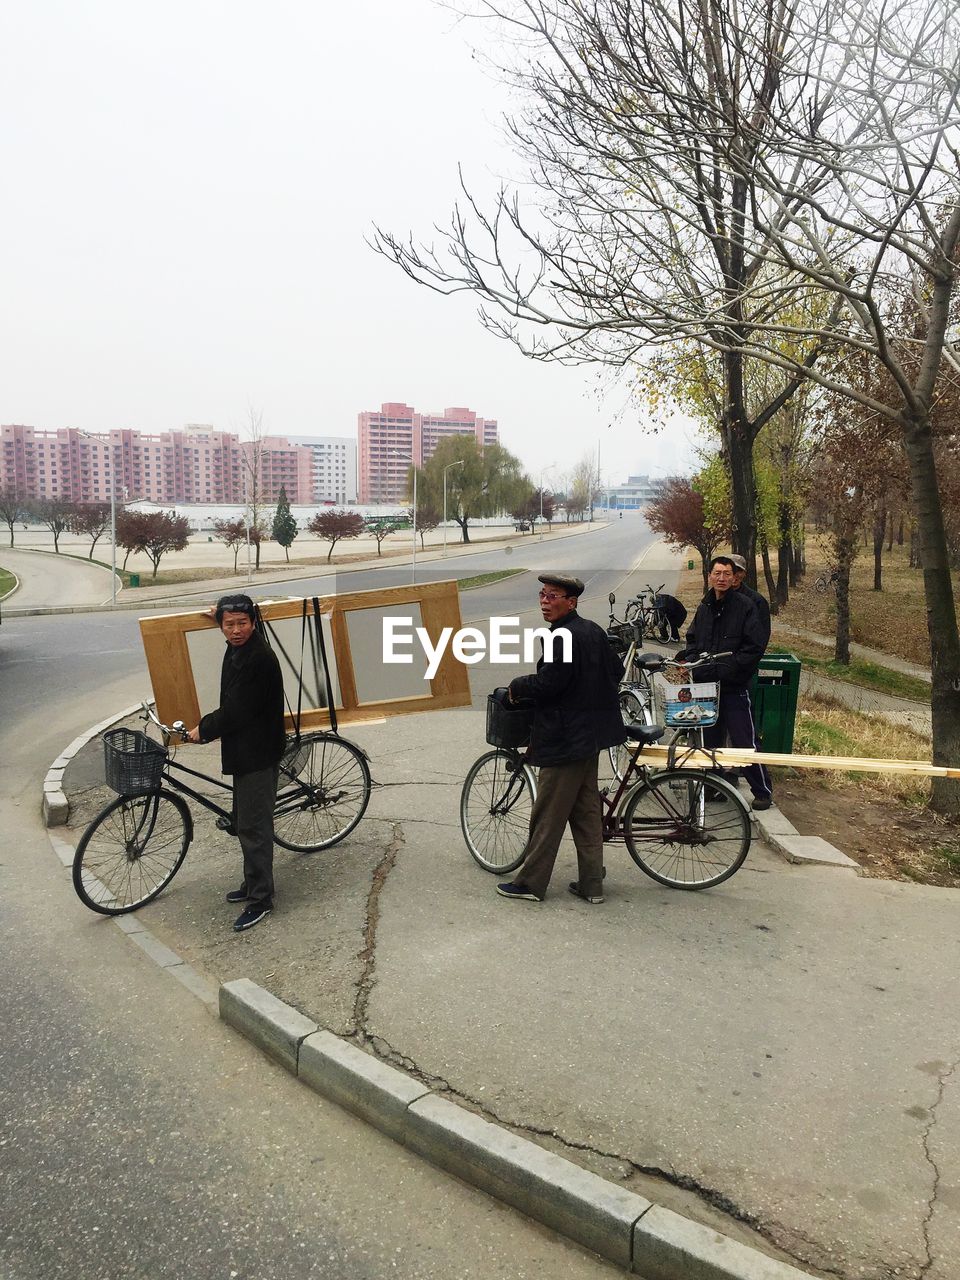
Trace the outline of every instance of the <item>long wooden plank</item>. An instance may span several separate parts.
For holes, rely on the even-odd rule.
[[[944,767],[921,761],[851,757],[827,757],[797,754],[757,752],[751,749],[723,748],[712,752],[682,749],[677,752],[676,766],[694,768],[710,767],[715,757],[717,763],[724,766],[744,766],[756,763],[831,771],[882,773],[909,773],[930,777],[960,778],[960,768]],[[668,761],[668,748],[660,745],[643,747],[641,760],[664,768]]]

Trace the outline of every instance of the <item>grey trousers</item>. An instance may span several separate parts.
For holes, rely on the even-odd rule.
[[[573,763],[541,767],[539,771],[538,794],[531,813],[529,838],[523,863],[514,877],[514,883],[525,885],[541,899],[545,894],[552,874],[563,833],[568,822],[575,843],[578,861],[578,877],[581,890],[587,896],[602,895],[603,869],[602,806],[598,788],[598,756],[594,756]]]
[[[279,768],[274,767],[234,776],[233,817],[243,856],[243,883],[252,905],[271,906],[274,891],[273,870],[273,813],[276,801]]]

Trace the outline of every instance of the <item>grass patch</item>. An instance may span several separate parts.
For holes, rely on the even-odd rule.
[[[917,677],[911,676],[863,659],[853,658],[848,666],[834,662],[831,650],[823,646],[818,646],[805,639],[781,634],[776,640],[777,648],[788,650],[800,658],[804,666],[828,677],[892,695],[929,704],[931,689],[930,684]]]
[[[932,752],[929,739],[905,727],[891,724],[881,718],[852,710],[836,700],[809,695],[800,695],[793,748],[795,753],[803,754],[928,761]],[[910,774],[866,774],[803,770],[814,773],[822,785],[847,787],[852,783],[866,791],[893,797],[906,804],[924,804],[929,794],[929,781]]]
[[[0,598],[2,598],[11,592],[16,585],[17,580],[14,574],[0,567]]]
[[[529,571],[519,568],[488,572],[459,580],[458,586],[460,590],[480,588]]]

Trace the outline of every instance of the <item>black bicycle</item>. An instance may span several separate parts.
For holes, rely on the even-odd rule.
[[[103,734],[107,784],[119,794],[89,823],[77,846],[72,868],[74,889],[86,907],[105,916],[129,913],[155,899],[171,881],[182,864],[193,837],[193,819],[183,794],[217,815],[217,827],[234,835],[232,812],[184,781],[185,775],[213,785],[232,796],[231,784],[176,761],[172,745],[186,740],[187,728],[179,721],[168,728],[144,702],[142,720],[160,730],[161,743],[139,730],[121,728]],[[344,839],[361,821],[370,799],[372,784],[367,753],[332,730],[291,737],[280,763],[278,792],[274,812],[274,840],[282,847],[299,853],[327,849]]]

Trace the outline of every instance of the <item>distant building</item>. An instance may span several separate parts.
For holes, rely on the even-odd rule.
[[[357,502],[357,443],[353,438],[328,436],[289,436],[290,444],[308,448],[312,456],[312,501],[316,503],[332,502],[338,505]]]
[[[638,509],[660,494],[663,482],[644,475],[628,476],[626,483],[606,488],[601,492],[601,504],[612,509]]]
[[[28,499],[58,498],[73,502],[109,502],[112,484],[116,496],[124,500],[142,499],[160,504],[242,503],[247,496],[249,467],[243,462],[250,459],[255,445],[233,433],[218,431],[210,425],[192,424],[182,429],[152,435],[131,429],[116,429],[98,433],[69,428],[43,430],[21,425],[0,425],[0,486]],[[274,502],[283,485],[291,502],[313,502],[313,452],[282,437],[266,437],[262,442],[260,470],[262,498]]]
[[[358,414],[358,498],[361,503],[397,504],[405,499],[408,469],[412,464],[420,468],[432,457],[441,440],[451,435],[468,435],[474,437],[480,447],[499,441],[497,421],[482,418],[470,409],[457,407],[448,408],[441,414],[420,413],[402,402],[385,402],[379,412],[369,411]]]

